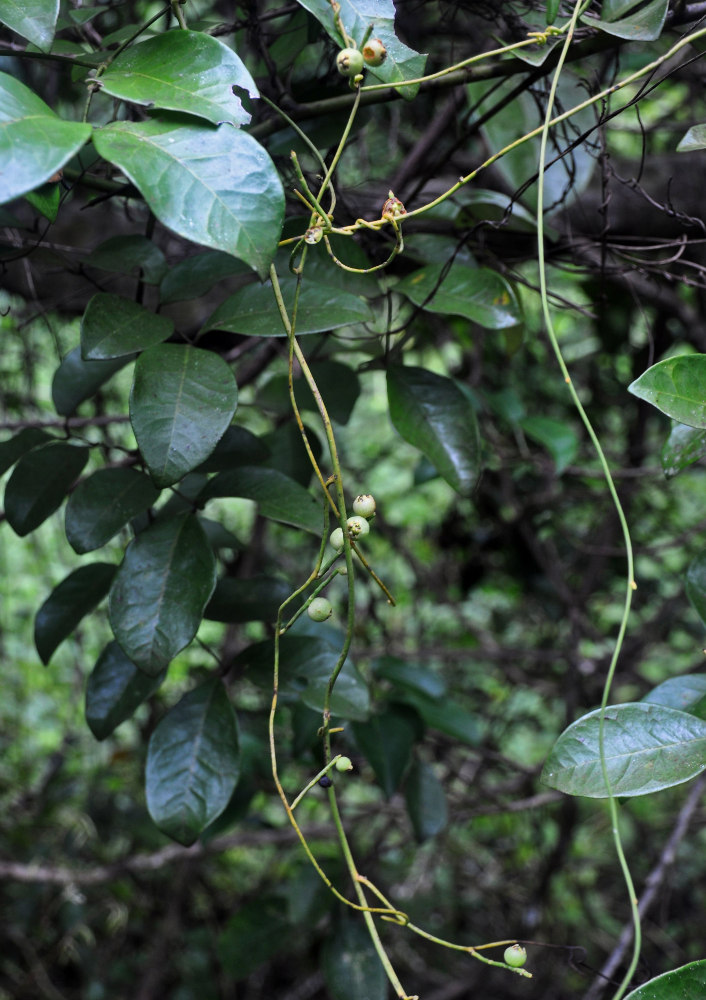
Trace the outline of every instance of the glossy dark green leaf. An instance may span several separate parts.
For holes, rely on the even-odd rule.
[[[706,993],[706,960],[699,960],[655,977],[626,996],[625,1000],[702,1000]]]
[[[354,723],[352,728],[357,746],[367,759],[373,770],[379,783],[388,799],[397,791],[405,771],[409,764],[416,734],[414,723],[405,712],[393,708],[380,715],[373,715],[364,723]]]
[[[694,674],[670,678],[656,687],[645,696],[642,701],[666,706],[694,714],[693,711],[706,695],[706,674]]]
[[[393,425],[403,438],[422,452],[432,463],[441,475],[457,492],[468,495],[473,491],[481,471],[481,455],[480,440],[476,415],[467,397],[453,380],[424,369],[410,366],[391,366],[387,372],[387,386],[390,415]]]
[[[204,617],[210,620],[231,623],[241,623],[251,621],[259,621],[272,622],[276,620],[278,608],[292,592],[292,586],[280,578],[263,576],[248,579],[224,578],[218,581],[212,597],[205,610]]]
[[[670,434],[661,451],[661,461],[663,471],[666,477],[671,478],[687,467],[706,455],[706,430],[692,427],[681,423],[674,423]]]
[[[97,740],[104,740],[124,721],[130,718],[138,707],[157,690],[166,675],[166,671],[152,677],[138,669],[125,654],[117,642],[112,641],[105,647],[87,680],[85,703],[86,722]]]
[[[46,182],[85,144],[91,133],[90,124],[65,121],[58,117],[46,104],[21,82],[8,74],[0,73],[0,161],[2,165],[2,183],[0,187],[0,204],[14,200]]]
[[[302,485],[277,470],[264,467],[244,466],[219,473],[208,484],[200,496],[203,501],[217,497],[241,497],[255,501],[262,516],[320,535],[323,529],[323,508]]]
[[[416,305],[430,312],[462,316],[488,329],[506,329],[522,323],[522,315],[514,291],[505,278],[496,272],[486,268],[473,268],[456,261],[443,279],[445,264],[431,264],[410,274],[395,286],[395,291],[405,295]]]
[[[487,189],[469,189],[459,198],[463,206],[455,217],[454,222],[457,227],[464,228],[476,225],[480,222],[502,222],[505,229],[532,233],[536,232],[536,217],[519,203],[501,192]]]
[[[688,599],[701,620],[702,624],[706,627],[706,553],[701,553],[693,559],[687,570],[685,580],[685,587]]]
[[[238,780],[240,765],[237,720],[221,679],[216,677],[189,691],[160,721],[149,742],[146,766],[146,793],[148,810],[156,825],[166,834],[183,845],[191,845],[198,836],[226,807]]]
[[[216,309],[203,326],[203,330],[216,329],[245,334],[249,336],[284,337],[286,333],[274,295],[271,283],[249,284],[227,299]],[[304,282],[298,302],[296,320],[296,334],[301,335],[328,331],[344,326],[371,320],[372,315],[367,301],[341,289],[323,284]],[[288,277],[279,280],[285,304],[290,311],[294,301],[296,279]]]
[[[198,471],[208,473],[226,471],[236,466],[257,464],[268,459],[270,452],[266,443],[260,438],[243,427],[231,425],[226,430],[213,451],[203,463],[198,467]]]
[[[693,715],[662,705],[640,702],[608,707],[605,718],[604,745],[607,769],[613,794],[617,796],[643,795],[685,782],[706,769],[706,723]],[[608,797],[599,756],[599,713],[597,709],[569,726],[557,740],[544,766],[541,777],[541,782],[569,794],[600,798]]]
[[[206,251],[180,261],[168,270],[161,281],[160,290],[161,303],[169,303],[197,298],[209,291],[216,283],[224,278],[249,272],[247,265],[242,261],[237,260],[232,256],[221,251]]]
[[[691,127],[680,141],[677,147],[677,151],[682,152],[687,152],[706,148],[706,124],[702,124]]]
[[[643,0],[602,0],[601,9],[601,18],[608,21],[617,20],[633,8],[638,7]]]
[[[158,219],[179,235],[196,243],[229,253],[247,263],[264,278],[276,249],[283,219],[284,197],[279,175],[265,150],[248,134],[227,124],[216,127],[196,124],[182,116],[165,114],[143,122],[114,122],[93,134],[93,142],[101,156],[118,166],[137,187]]]
[[[29,427],[19,431],[10,438],[0,442],[0,475],[4,474],[15,462],[32,449],[52,440],[52,436],[40,428]]]
[[[59,0],[0,0],[0,22],[35,45],[41,50],[46,52],[50,50],[54,36],[59,10]]]
[[[621,38],[634,41],[648,41],[657,39],[662,32],[666,18],[669,0],[653,0],[648,5],[632,11],[625,16],[617,20],[603,20],[585,15],[581,16],[583,22],[608,34]]]
[[[139,668],[152,675],[160,673],[178,652],[194,638],[215,585],[215,558],[205,534],[196,517],[189,514],[181,514],[175,517],[157,520],[131,542],[111,588],[109,607],[110,621],[116,638],[127,655]]]
[[[66,507],[65,524],[67,539],[75,551],[82,554],[97,549],[105,544],[135,516],[151,507],[159,497],[159,493],[147,476],[131,468],[113,468],[99,470],[81,482],[70,496]]]
[[[547,0],[546,9],[546,24],[551,26],[555,22],[559,7],[559,0]]]
[[[87,304],[81,323],[81,352],[83,360],[107,360],[134,354],[167,339],[173,331],[174,323],[169,318],[160,316],[129,299],[111,293],[96,293]]]
[[[162,344],[144,351],[136,362],[134,380],[130,400],[130,418],[138,445],[156,485],[162,487],[175,483],[209,456],[230,424],[237,406],[237,387],[231,369],[217,354],[188,345]]]
[[[448,822],[448,810],[444,790],[431,765],[425,761],[415,759],[408,773],[405,782],[405,798],[408,812],[417,840],[421,842],[431,838],[441,832]]]
[[[6,518],[13,530],[20,536],[28,534],[41,524],[61,505],[69,490],[85,466],[88,456],[88,449],[61,442],[45,445],[28,452],[18,461],[7,483],[4,500]]]
[[[446,685],[442,678],[433,670],[389,656],[385,656],[375,661],[373,668],[376,676],[389,682],[397,687],[410,690],[422,696],[436,700],[443,697],[446,691]]]
[[[338,648],[322,638],[298,635],[285,635],[280,641],[280,692],[286,696],[300,696],[306,706],[322,712],[327,684],[338,658]],[[331,703],[332,714],[353,721],[367,720],[370,708],[370,699],[367,684],[357,668],[347,659],[337,679]],[[248,647],[237,658],[238,664],[246,668],[252,681],[267,690],[271,690],[274,649],[271,639]]]
[[[100,387],[132,359],[126,357],[105,361],[84,361],[81,357],[80,347],[76,347],[64,358],[55,373],[52,383],[52,397],[57,413],[62,416],[71,416],[80,404],[94,395]]]
[[[247,124],[251,118],[233,92],[234,85],[246,91],[253,97],[258,96],[257,86],[236,53],[216,38],[202,31],[190,31],[177,28],[129,47],[116,58],[100,79],[101,88],[110,95],[138,104],[184,112],[207,120],[215,125],[225,121],[235,125]]]
[[[338,361],[320,361],[310,363],[310,368],[325,404],[330,418],[341,424],[347,424],[360,393],[360,386],[358,377],[351,367]],[[258,404],[277,412],[291,413],[288,379],[286,375],[272,377],[258,394]],[[303,376],[294,379],[294,391],[300,411],[306,410],[319,413],[317,404]]]
[[[35,646],[42,662],[48,664],[56,648],[72,633],[83,618],[96,607],[107,594],[116,571],[116,565],[105,563],[94,563],[79,568],[71,573],[57,585],[39,609],[35,618],[34,631]]]
[[[59,184],[55,182],[47,182],[36,189],[27,193],[25,196],[27,201],[42,215],[50,222],[55,222],[58,214],[61,198],[61,189]]]
[[[339,921],[335,931],[326,938],[322,955],[321,966],[331,1000],[386,1000],[387,994],[387,976],[361,916],[344,914]]]
[[[578,438],[571,426],[564,422],[540,415],[525,417],[519,424],[528,436],[546,448],[554,460],[557,475],[561,475],[566,468],[575,458],[578,447]]]
[[[348,32],[359,47],[369,27],[373,26],[373,36],[381,39],[388,53],[386,60],[380,67],[370,68],[366,71],[381,81],[394,84],[406,80],[416,79],[423,75],[427,56],[417,53],[399,40],[395,31],[395,8],[392,0],[341,0],[340,17]],[[301,6],[310,11],[337,45],[342,48],[343,43],[327,0],[300,0]],[[400,93],[407,99],[413,98],[418,90],[418,85],[400,88]]]
[[[124,274],[138,272],[142,281],[147,284],[159,284],[165,274],[169,272],[165,256],[156,244],[144,236],[133,234],[113,236],[91,251],[85,264],[104,270]]]
[[[260,464],[275,469],[291,478],[304,487],[308,487],[312,481],[314,472],[308,451],[305,447],[298,426],[291,418],[288,422],[279,426],[263,439],[263,443],[269,448],[269,454]],[[308,443],[316,461],[320,463],[322,452],[321,442],[317,434],[305,424]]]
[[[660,362],[651,367],[629,386],[629,391],[637,397],[645,400],[674,419],[691,427],[706,428],[706,354],[692,354],[674,357]]]
[[[217,940],[217,950],[220,964],[228,976],[235,980],[244,979],[279,952],[286,951],[292,938],[291,927],[286,918],[284,900],[260,896],[245,904],[229,919]]]

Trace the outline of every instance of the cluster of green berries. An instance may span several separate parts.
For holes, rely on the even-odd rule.
[[[368,40],[363,47],[362,51],[355,48],[344,48],[337,53],[336,62],[338,72],[345,77],[354,78],[362,73],[366,65],[373,67],[380,67],[387,57],[387,51],[382,41],[377,38]]]

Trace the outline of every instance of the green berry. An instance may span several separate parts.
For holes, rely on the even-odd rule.
[[[359,515],[355,515],[347,519],[347,529],[349,537],[354,540],[364,536],[369,533],[369,526],[367,520]]]
[[[387,57],[387,51],[382,41],[378,38],[371,38],[363,47],[362,52],[365,63],[373,67],[377,67],[383,64]]]
[[[319,622],[326,621],[331,615],[333,611],[333,607],[328,599],[321,597],[317,597],[312,600],[307,609],[307,613],[312,620]]]
[[[338,527],[331,533],[329,541],[332,547],[339,551],[343,549],[344,545],[344,538],[342,529]]]
[[[341,756],[336,762],[335,767],[340,772],[346,772],[352,770],[353,766],[352,762],[349,757],[345,756]]]
[[[527,958],[526,949],[518,944],[514,944],[506,949],[504,953],[504,960],[506,964],[514,968],[519,968],[525,965]]]
[[[369,494],[359,495],[354,499],[352,507],[354,514],[369,519],[375,515],[376,509],[376,502],[373,496]]]
[[[350,48],[345,48],[340,50],[336,58],[336,63],[338,71],[341,75],[348,77],[355,77],[363,71],[364,65],[364,61],[362,53],[356,49]]]

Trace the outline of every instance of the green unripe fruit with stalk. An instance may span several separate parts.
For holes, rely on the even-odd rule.
[[[311,619],[317,622],[322,622],[327,620],[331,615],[333,611],[333,607],[328,599],[321,597],[317,597],[312,600],[307,609],[307,613]]]
[[[377,38],[370,38],[363,47],[362,52],[365,63],[373,67],[378,67],[383,64],[387,57],[387,51],[381,39]]]
[[[336,762],[335,767],[340,772],[346,772],[352,770],[353,766],[352,762],[349,757],[345,756],[341,756]]]
[[[374,497],[368,493],[363,495],[359,495],[354,499],[352,507],[354,514],[369,519],[375,515],[376,509],[376,502]]]
[[[343,549],[344,545],[344,540],[343,531],[339,526],[331,533],[329,541],[333,548],[339,551]]]
[[[340,50],[336,58],[336,63],[338,71],[341,75],[348,77],[355,77],[363,71],[364,65],[363,55],[359,50],[351,48],[345,48]]]
[[[518,944],[514,944],[506,949],[504,953],[504,959],[505,963],[513,968],[519,968],[525,965],[527,958],[526,949]]]
[[[368,534],[370,529],[367,520],[363,517],[359,515],[355,515],[347,519],[346,525],[349,537],[353,540],[355,540]]]

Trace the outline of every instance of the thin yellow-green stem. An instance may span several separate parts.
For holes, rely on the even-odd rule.
[[[571,379],[556,336],[548,300],[543,218],[544,208],[544,173],[548,136],[552,122],[551,115],[560,76],[582,5],[579,1],[575,8],[551,85],[544,122],[541,133],[537,197],[538,257],[541,301],[546,332],[575,407],[587,431],[596,453],[621,526],[626,554],[626,586],[622,617],[602,694],[599,724],[599,753],[602,774],[607,793],[614,844],[628,893],[634,929],[633,955],[625,976],[613,996],[613,1000],[622,998],[636,970],[641,946],[641,927],[639,909],[632,878],[624,851],[619,826],[617,805],[610,782],[605,753],[605,715],[614,676],[627,627],[635,584],[632,544],[628,524],[603,449]]]

